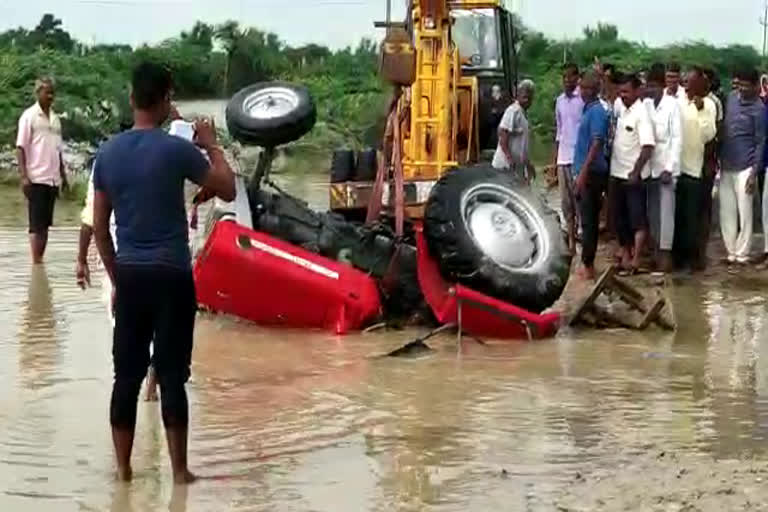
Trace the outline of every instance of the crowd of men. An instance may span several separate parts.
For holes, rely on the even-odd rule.
[[[679,65],[658,63],[639,73],[620,73],[614,66],[597,64],[582,74],[574,63],[563,66],[563,90],[555,102],[556,133],[553,166],[557,172],[563,218],[570,251],[575,254],[579,238],[582,246],[580,276],[593,280],[600,231],[606,227],[617,241],[616,262],[626,274],[650,271],[665,273],[675,269],[698,271],[705,268],[713,211],[713,190],[718,176],[719,223],[729,265],[763,264],[768,256],[768,236],[762,258],[752,259],[754,204],[765,174],[768,109],[760,93],[760,75],[753,68],[736,72],[730,93],[722,97],[716,72],[693,65],[683,74]],[[533,98],[534,84],[526,80],[519,85],[517,100],[508,108],[499,127],[499,145],[493,165],[530,178],[532,171],[528,149],[528,125],[525,113]],[[768,226],[768,186],[762,187],[763,226]],[[652,266],[643,265],[650,253]]]

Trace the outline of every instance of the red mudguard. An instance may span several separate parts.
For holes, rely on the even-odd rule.
[[[560,315],[556,313],[536,314],[470,289],[459,284],[451,285],[444,280],[439,271],[436,261],[430,256],[420,223],[416,228],[417,239],[418,277],[421,288],[426,300],[440,324],[455,323],[461,326],[462,331],[478,336],[501,339],[540,339],[554,336],[560,325]]]
[[[338,334],[360,329],[375,320],[382,310],[375,280],[363,272],[262,233],[248,229],[231,221],[224,220],[217,222],[195,264],[194,271],[198,303],[214,311],[235,315],[263,325],[327,329]]]

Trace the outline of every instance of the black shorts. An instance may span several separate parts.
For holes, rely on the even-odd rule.
[[[614,216],[614,224],[620,245],[625,246],[632,244],[635,232],[648,228],[647,211],[647,194],[646,185],[642,180],[638,183],[631,183],[627,180],[611,177],[611,184],[612,191],[611,198],[613,203],[611,209]]]
[[[195,318],[197,309],[194,283],[191,270],[184,270],[152,265],[126,265],[118,264],[116,268],[115,328],[113,334],[113,361],[116,378],[141,380],[145,377],[150,363],[150,343],[153,343],[152,366],[159,377],[185,382],[189,379]]]
[[[28,205],[29,225],[29,233],[39,233],[47,231],[49,227],[53,225],[53,215],[55,202],[58,196],[58,187],[42,184],[32,184],[25,188],[25,194],[27,198]]]

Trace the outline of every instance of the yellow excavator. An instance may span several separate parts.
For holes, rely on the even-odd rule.
[[[483,152],[495,150],[497,126],[514,93],[517,77],[515,46],[516,37],[512,14],[501,0],[410,0],[406,22],[376,22],[376,26],[387,30],[382,46],[381,70],[383,78],[395,87],[392,121],[397,120],[398,127],[388,122],[387,143],[383,145],[386,163],[390,165],[393,146],[399,146],[403,172],[406,208],[412,218],[420,218],[432,187],[447,170],[479,161]],[[332,210],[343,211],[369,208],[375,183],[361,178],[332,183],[330,189],[330,202]],[[355,169],[337,169],[336,177],[355,176]],[[351,159],[337,158],[334,163],[338,165],[355,165]],[[391,144],[396,130],[399,136],[398,144]]]

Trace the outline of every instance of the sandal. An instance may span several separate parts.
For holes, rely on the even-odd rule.
[[[651,273],[648,269],[640,267],[632,267],[628,269],[624,269],[619,272],[619,276],[625,277],[630,276],[645,275]]]

